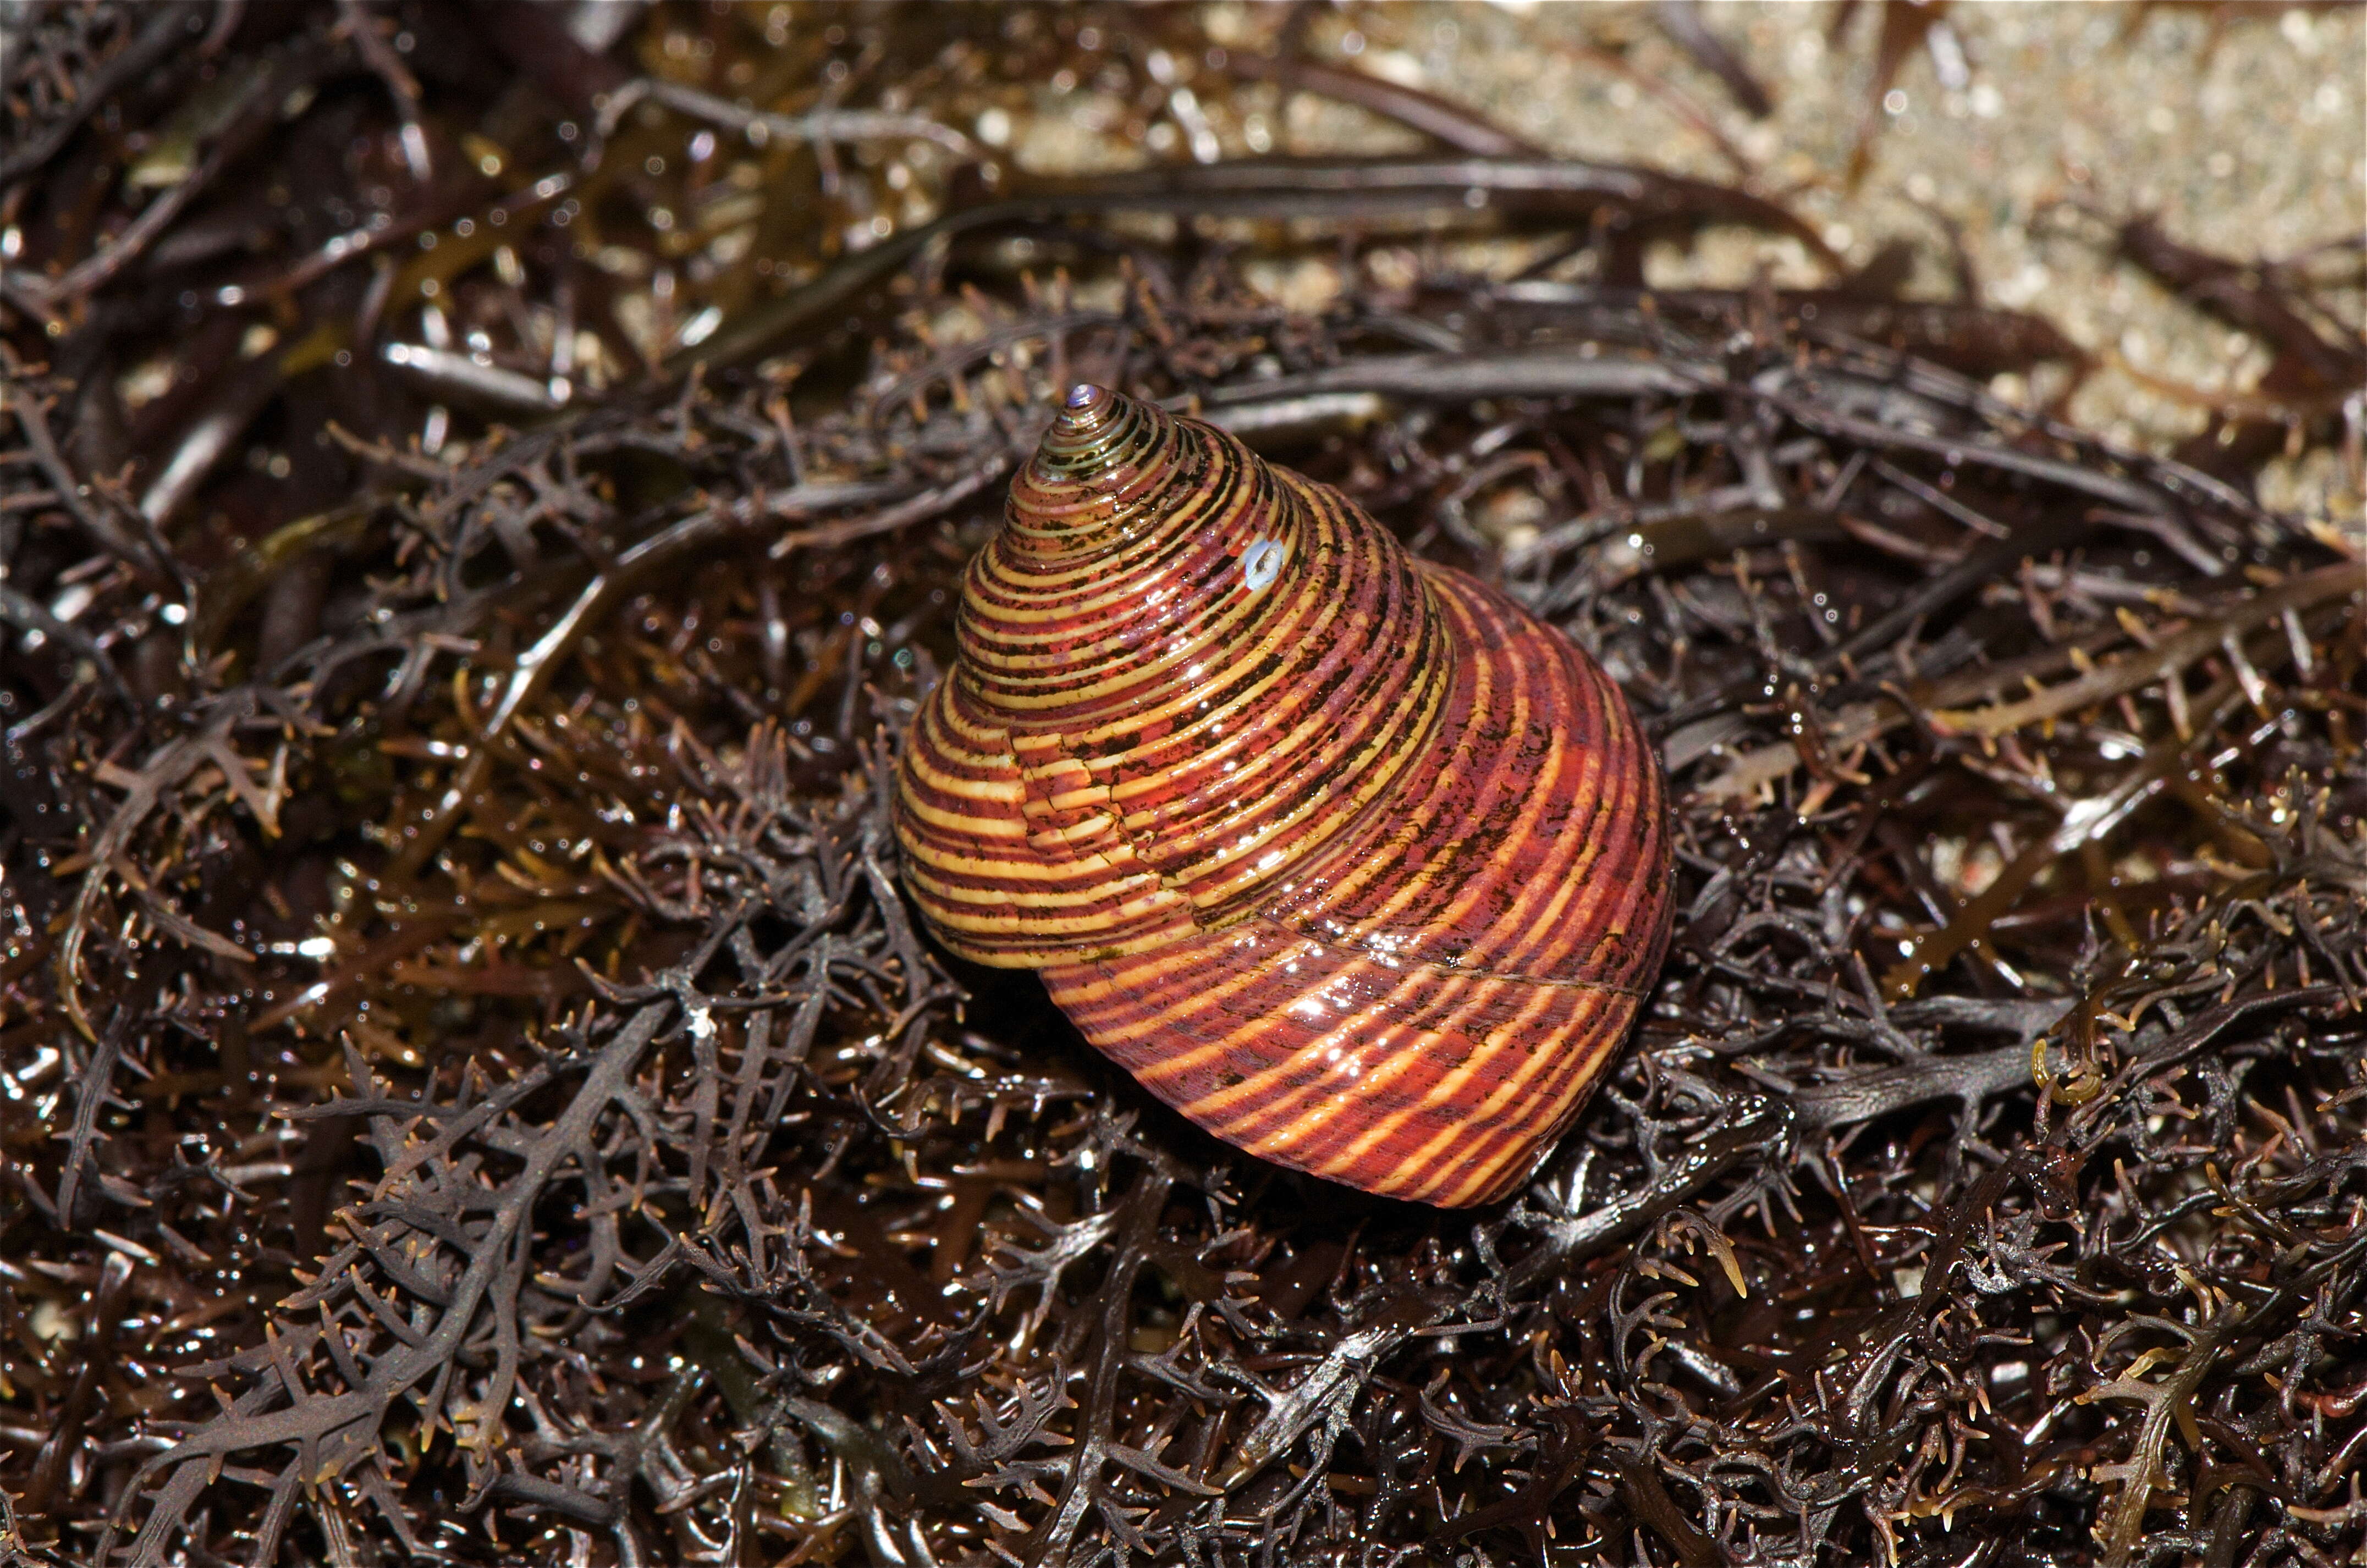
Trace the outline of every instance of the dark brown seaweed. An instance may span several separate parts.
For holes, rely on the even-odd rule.
[[[439,2],[139,8],[74,0],[9,13],[0,449],[0,1559],[28,1562],[1149,1564],[2033,1562],[2319,1568],[2358,1549],[2367,1293],[2367,645],[2355,536],[2261,505],[2259,464],[2288,445],[2358,468],[2350,252],[2237,264],[2138,219],[2098,242],[2279,355],[2256,403],[2228,401],[2205,451],[2135,452],[1996,396],[1985,378],[2078,353],[2045,317],[1897,298],[1902,252],[1851,275],[1782,202],[1655,170],[1545,159],[1453,103],[1387,96],[1275,19],[1286,82],[1422,126],[1451,156],[1200,163],[1190,118],[1259,68],[1213,60],[1196,12],[1119,6],[785,8],[676,7],[602,47],[540,6],[461,14]],[[1662,742],[1680,841],[1674,948],[1634,1048],[1527,1192],[1456,1216],[1328,1190],[1213,1145],[1083,1047],[1030,979],[957,965],[906,912],[884,796],[902,725],[947,661],[955,585],[1060,389],[1091,378],[1203,415],[1353,495],[1431,558],[1487,573],[1598,656]],[[1127,175],[1030,183],[971,130],[1064,70],[1183,132],[1173,159]],[[1731,222],[1800,239],[1832,275],[1818,290],[1640,288],[1638,239]],[[1251,285],[1268,257],[1339,269],[1331,304],[1294,312]],[[1480,276],[1420,238],[1514,235],[1530,260]],[[1939,8],[1886,6],[1876,75],[1928,44]]]

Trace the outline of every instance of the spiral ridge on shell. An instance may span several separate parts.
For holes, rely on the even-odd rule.
[[[1237,1148],[1369,1191],[1452,1207],[1489,1201],[1517,1186],[1577,1114],[1629,1029],[1667,941],[1670,845],[1659,766],[1615,686],[1573,645],[1467,574],[1415,558],[1338,491],[1263,461],[1225,433],[1099,388],[1079,387],[1013,487],[1003,526],[969,566],[957,618],[957,660],[923,705],[901,761],[895,815],[909,891],[945,946],[982,964],[1040,969],[1050,995],[1092,1043],[1184,1114]]]

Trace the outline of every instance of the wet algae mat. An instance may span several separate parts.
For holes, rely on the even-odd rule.
[[[1772,183],[1563,159],[1373,59],[1411,11],[761,6],[602,8],[61,3],[9,13],[0,201],[0,1554],[11,1562],[1445,1563],[2328,1563],[2358,1549],[2367,1267],[2367,809],[2357,245],[2229,257],[2136,210],[2081,213],[2103,252],[2252,343],[2265,368],[2175,452],[2114,445],[2060,415],[2088,357],[2046,315],[1900,288],[1931,256],[1888,249],[1853,266]],[[1210,1142],[1083,1045],[1033,980],[950,960],[908,912],[886,803],[904,726],[949,660],[957,580],[1067,386],[1090,379],[1199,415],[1352,496],[1419,551],[1495,581],[1603,661],[1665,757],[1677,845],[1674,938],[1629,1052],[1532,1187],[1453,1214],[1329,1189]],[[1138,166],[1048,174],[1010,152],[1029,114],[1078,101]],[[1647,262],[1739,232],[1793,259],[1720,287],[1648,288]],[[1293,103],[1349,107],[1384,131],[1378,154],[1275,143]],[[1761,86],[1705,7],[1645,17],[1747,98]],[[1893,6],[1863,39],[1880,91],[1945,8]],[[2262,502],[2269,462],[2333,476],[2316,513]],[[1677,90],[1611,49],[1591,66]]]

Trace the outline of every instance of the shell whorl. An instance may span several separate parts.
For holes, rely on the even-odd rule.
[[[1369,1190],[1449,1206],[1489,1201],[1519,1182],[1577,1112],[1628,1028],[1666,940],[1670,851],[1659,768],[1614,686],[1569,642],[1464,573],[1415,560],[1344,496],[1260,460],[1224,433],[1096,388],[1078,388],[1014,487],[1004,525],[969,567],[957,620],[958,660],[923,705],[901,762],[896,819],[913,898],[945,945],[983,964],[1041,968],[1051,995],[1093,1043],[1177,1109],[1237,1147]]]
[[[1099,391],[1069,405],[1014,487],[1003,528],[969,568],[957,616],[957,670],[923,713],[907,776],[912,882],[946,945],[981,963],[1025,966],[1146,950],[1247,915],[1407,768],[1439,721],[1450,663],[1441,624],[1410,564],[1373,522],[1335,494],[1270,468],[1219,432]],[[1251,557],[1273,570],[1252,581]]]

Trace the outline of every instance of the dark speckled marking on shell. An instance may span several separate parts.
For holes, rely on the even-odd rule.
[[[1414,559],[1339,492],[1263,463],[1227,434],[1095,388],[1078,388],[1013,491],[1004,527],[969,568],[958,623],[960,659],[917,720],[901,767],[896,821],[914,901],[948,948],[984,964],[1040,968],[1051,995],[1095,1045],[1214,1134],[1263,1157],[1378,1193],[1450,1207],[1490,1201],[1517,1186],[1575,1116],[1629,1029],[1667,942],[1670,852],[1660,771],[1617,689],[1577,648],[1468,575]],[[1282,547],[1280,571],[1263,588],[1246,581],[1248,547],[1263,538]]]

